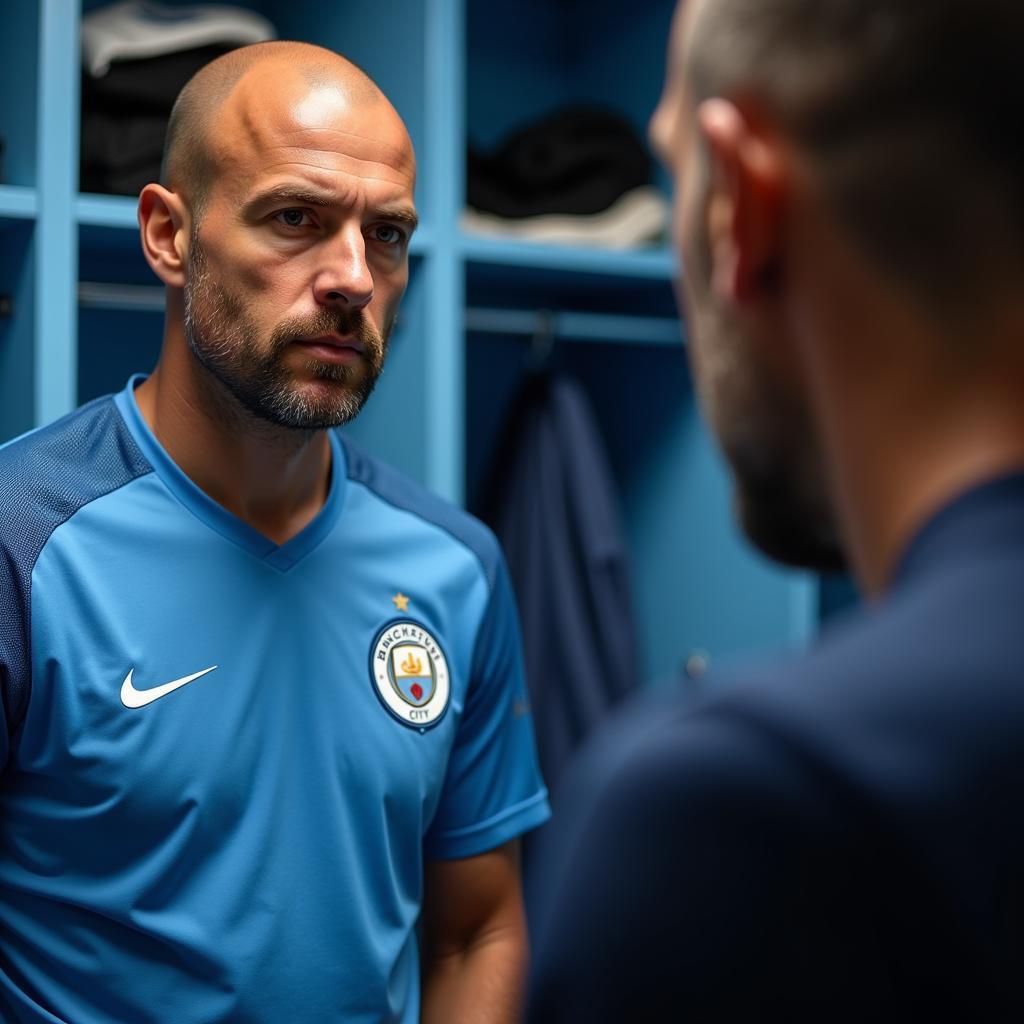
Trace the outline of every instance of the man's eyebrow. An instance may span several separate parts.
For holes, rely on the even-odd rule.
[[[313,190],[297,186],[281,185],[269,188],[256,194],[245,203],[245,211],[250,212],[260,208],[285,203],[292,203],[303,205],[326,207],[334,204],[336,197],[329,191]]]
[[[374,214],[382,219],[403,224],[408,228],[410,234],[415,230],[419,223],[419,219],[415,209],[404,204],[400,205],[385,205],[374,208]]]
[[[290,185],[279,185],[270,188],[256,194],[245,203],[245,213],[250,213],[281,204],[291,204],[321,207],[330,207],[338,201],[334,193]],[[410,234],[418,227],[419,219],[414,207],[403,204],[384,204],[374,209],[374,216],[406,225]]]

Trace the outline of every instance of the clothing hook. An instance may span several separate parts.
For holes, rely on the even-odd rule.
[[[535,370],[541,370],[546,367],[555,344],[555,316],[549,309],[538,310],[536,328],[532,337],[528,358],[531,368]]]

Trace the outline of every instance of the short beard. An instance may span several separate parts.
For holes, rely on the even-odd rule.
[[[357,416],[379,380],[394,320],[381,333],[361,310],[323,309],[307,316],[282,321],[274,327],[267,342],[261,343],[260,332],[246,312],[243,302],[212,276],[204,249],[193,231],[184,294],[184,333],[190,351],[200,365],[251,415],[274,426],[303,431],[333,428],[349,422]],[[335,333],[356,338],[362,346],[362,358],[344,365],[309,359],[302,368],[314,380],[305,384],[296,382],[285,366],[285,352],[296,341]]]
[[[711,258],[707,237],[698,234],[691,248],[688,281],[694,324],[694,362],[703,411],[721,447],[732,472],[738,516],[743,531],[756,548],[774,560],[790,566],[822,572],[844,571],[847,565],[825,475],[825,464],[809,412],[798,396],[790,393],[758,354],[758,348],[745,337],[742,327],[715,298],[710,286]]]
[[[756,354],[737,334],[739,328],[718,311],[705,311],[700,318],[705,333],[706,360],[714,365],[703,367],[701,386],[704,409],[730,467],[735,484],[737,512],[742,529],[751,542],[767,556],[786,565],[823,572],[843,571],[846,563],[828,490],[823,460],[810,419],[799,402],[772,378],[769,368],[756,359]]]
[[[800,452],[789,446],[784,450],[772,449],[763,442],[758,451],[744,450],[731,443],[726,450],[736,483],[736,498],[739,519],[745,534],[760,551],[774,560],[789,566],[821,572],[842,572],[847,568],[847,560],[839,539],[831,506],[826,498],[824,481],[814,473],[809,459],[800,464]]]

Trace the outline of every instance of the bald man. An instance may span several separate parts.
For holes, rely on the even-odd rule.
[[[710,678],[706,701],[672,698],[635,709],[590,749],[560,800],[569,811],[552,824],[529,1018],[532,1024],[670,1021],[1019,1021],[1024,1019],[1024,823],[1024,304],[1024,146],[1006,116],[1024,103],[1024,6],[1011,0],[689,0],[676,13],[666,84],[650,133],[676,182],[676,243],[682,257],[693,366],[702,404],[731,466],[742,523],[751,539],[776,559],[820,569],[848,560],[870,605],[829,628],[808,655]]]
[[[186,86],[171,116],[163,182],[146,186],[138,202],[143,252],[167,291],[162,355],[153,373],[0,450],[0,685],[0,1020],[102,1024],[249,1022],[509,1021],[515,1018],[526,953],[516,842],[548,815],[527,713],[514,603],[496,541],[482,526],[368,456],[334,430],[357,415],[379,375],[408,275],[408,244],[416,224],[414,151],[402,121],[374,83],[348,61],[315,46],[274,42],[232,52],[209,65]]]

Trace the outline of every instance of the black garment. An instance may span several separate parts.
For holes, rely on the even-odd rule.
[[[504,548],[521,612],[525,662],[542,773],[552,789],[568,756],[616,702],[636,687],[637,646],[630,594],[628,560],[615,489],[596,424],[581,386],[565,377],[530,376],[515,404],[494,464],[485,517],[495,530]]]
[[[517,218],[553,213],[589,215],[607,209],[626,192],[651,182],[653,161],[631,123],[614,112],[598,108],[572,107],[555,113],[514,133],[491,153],[483,154],[470,147],[467,177],[467,200],[469,207],[506,217]]]
[[[174,101],[184,85],[203,66],[234,47],[228,45],[213,45],[137,60],[116,61],[102,78],[82,75],[82,123],[80,149],[81,191],[135,195],[148,183],[159,180],[167,126]]]
[[[102,110],[112,114],[156,113],[168,115],[183,85],[199,70],[208,63],[234,48],[234,44],[215,44],[139,59],[113,61],[104,76],[96,78],[84,72],[82,83],[82,107],[88,110]]]
[[[81,189],[87,192],[100,192],[135,196],[146,183],[159,181],[162,155],[167,124],[167,115],[138,114],[123,118],[97,112],[82,112]]]
[[[622,1021],[1018,1021],[1024,1019],[1024,815],[1024,474],[983,485],[943,510],[914,541],[891,592],[878,604],[834,625],[811,655],[769,668],[688,710],[680,699],[651,701],[622,718],[575,765],[541,863],[543,887],[529,1015],[531,1024]]]

